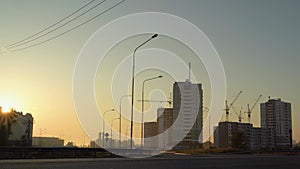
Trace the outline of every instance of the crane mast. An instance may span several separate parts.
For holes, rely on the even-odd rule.
[[[252,122],[251,121],[251,115],[254,108],[262,96],[263,95],[259,95],[259,96],[256,100],[254,104],[253,104],[251,108],[250,107],[248,103],[247,105],[248,111],[247,109],[248,123]]]
[[[239,97],[241,95],[242,91],[241,90],[230,104],[228,107],[228,103],[226,99],[225,102],[225,107],[226,117],[226,121],[229,121],[229,113],[230,109],[234,106],[233,105]]]

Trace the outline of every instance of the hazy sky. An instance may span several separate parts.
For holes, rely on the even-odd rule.
[[[299,91],[300,81],[299,77],[300,51],[300,1],[294,0],[194,0],[154,0],[150,1],[128,0],[123,4],[86,25],[64,36],[42,45],[18,52],[0,54],[0,105],[15,107],[20,111],[32,113],[35,119],[34,128],[34,135],[40,135],[40,130],[43,135],[58,136],[74,141],[79,145],[83,143],[85,135],[77,119],[72,97],[72,81],[76,60],[80,50],[91,35],[103,25],[122,16],[139,12],[161,12],[173,14],[188,20],[204,32],[212,42],[219,54],[224,66],[228,88],[227,93],[228,100],[232,100],[239,90],[244,90],[235,107],[239,110],[241,106],[245,109],[247,103],[253,104],[259,93],[263,95],[261,102],[267,100],[268,96],[281,99],[292,103],[293,131],[294,139],[300,141],[300,124],[296,121],[300,119],[299,110],[300,95]],[[0,0],[0,48],[13,43],[37,32],[74,11],[88,2],[88,0]],[[116,1],[108,1],[105,5],[81,18],[73,25],[93,16]],[[259,115],[259,105],[253,110],[253,122],[255,126],[260,126]],[[130,44],[141,43],[141,38],[130,40]],[[205,76],[199,83],[209,84]],[[102,109],[108,109],[114,105],[107,105]],[[72,26],[68,25],[61,32]],[[234,112],[231,117],[236,120]],[[172,85],[170,77],[168,84]],[[204,106],[208,106],[207,100]],[[203,95],[209,96],[208,92]]]

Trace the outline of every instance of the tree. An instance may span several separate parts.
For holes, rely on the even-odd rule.
[[[17,115],[13,109],[8,113],[4,113],[0,112],[0,146],[10,146],[9,137],[11,133],[11,128],[12,126],[15,122],[16,121],[15,118]]]

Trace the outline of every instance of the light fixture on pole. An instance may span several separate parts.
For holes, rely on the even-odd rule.
[[[134,49],[133,56],[132,78],[131,97],[132,95],[131,106],[131,113],[130,130],[130,147],[132,150],[133,140],[133,118],[134,102],[134,84],[135,68],[135,54],[138,49],[150,41],[158,36],[158,34],[153,34],[155,35],[152,35],[149,39],[142,43]]]
[[[144,80],[142,86],[142,111],[141,126],[141,148],[143,147],[143,143],[144,135],[143,137],[144,131],[144,99],[145,101],[144,96],[144,87],[146,82],[156,79],[162,78],[163,76],[161,75],[159,76],[158,76],[150,78]]]

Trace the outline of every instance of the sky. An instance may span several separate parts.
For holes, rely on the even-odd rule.
[[[292,104],[293,136],[294,140],[300,141],[300,124],[296,122],[300,117],[299,113],[300,92],[299,94],[300,79],[298,78],[300,58],[300,19],[300,1],[294,0],[255,0],[251,1],[243,0],[189,0],[185,1],[177,0],[155,0],[151,1],[127,0],[119,6],[89,23],[61,37],[41,45],[17,52],[8,52],[0,54],[0,105],[4,107],[13,107],[20,111],[31,113],[35,119],[34,126],[34,136],[57,136],[80,145],[88,143],[88,135],[84,132],[75,110],[72,91],[73,74],[80,51],[86,42],[99,28],[116,19],[123,16],[140,12],[159,12],[172,14],[187,20],[196,26],[209,38],[219,55],[224,67],[227,85],[227,100],[232,100],[240,90],[244,91],[235,104],[236,110],[245,109],[248,102],[251,106],[257,97],[262,94],[261,102],[267,101],[268,97],[279,98]],[[0,47],[3,52],[6,46],[33,34],[54,23],[89,2],[88,0],[0,0]],[[134,48],[150,35],[148,34],[134,36],[117,44],[108,54],[104,70],[99,69],[95,80],[97,101],[110,96],[105,91],[110,84],[105,82],[110,78],[113,71],[109,66],[116,65],[124,58],[130,56]],[[163,100],[168,99],[168,94],[171,90],[174,79],[165,72],[158,70],[145,70],[137,82],[141,82],[142,78],[155,74],[163,74],[165,78],[151,82],[147,95],[151,94],[154,98]],[[169,37],[161,36],[147,47],[155,47],[159,46],[183,57],[192,56],[192,52],[181,43]],[[196,79],[198,83],[203,83],[204,95],[204,106],[209,107],[210,91],[210,83],[207,73],[201,63],[193,63],[193,71],[198,73]],[[106,2],[69,25],[62,28],[61,32],[97,14],[118,1],[114,0]],[[102,111],[118,107],[119,102],[106,101],[98,103]],[[253,110],[252,121],[255,126],[260,126],[259,104]],[[154,104],[150,111],[155,111],[159,104]],[[238,121],[233,112],[230,119]],[[119,96],[128,93],[119,91]],[[128,72],[124,73],[124,77],[128,76]],[[136,88],[138,94],[141,88]],[[161,90],[151,90],[159,87]],[[129,106],[128,101],[123,104]],[[120,32],[125,28],[119,28]],[[149,116],[150,120],[154,118]],[[137,134],[139,129],[137,125]]]

